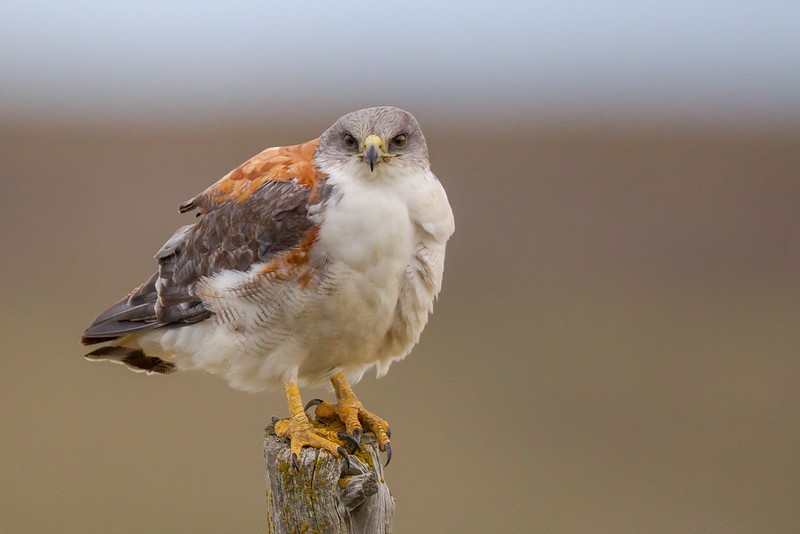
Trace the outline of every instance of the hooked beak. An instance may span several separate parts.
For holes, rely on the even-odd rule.
[[[364,155],[370,167],[370,171],[374,171],[374,167],[379,157],[384,155],[382,148],[382,141],[380,137],[374,134],[368,136],[365,140],[365,148]]]

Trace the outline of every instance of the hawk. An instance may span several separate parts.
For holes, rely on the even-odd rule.
[[[414,116],[395,107],[376,107],[352,112],[340,118],[318,138],[299,145],[269,148],[252,157],[198,195],[180,205],[180,212],[198,211],[198,222],[180,228],[155,255],[159,270],[127,296],[99,315],[83,333],[82,344],[108,343],[86,355],[87,359],[119,362],[136,371],[157,375],[196,368],[223,377],[234,388],[254,392],[282,384],[288,404],[289,418],[276,422],[276,434],[289,438],[294,462],[304,446],[321,448],[338,457],[356,450],[364,428],[375,433],[381,450],[391,459],[389,423],[364,408],[351,388],[372,367],[383,377],[392,362],[404,358],[418,341],[441,287],[446,244],[454,229],[454,217],[442,185],[430,169],[426,141]],[[341,420],[345,433],[311,425],[298,388],[330,380],[336,396],[335,405],[316,400],[316,413]]]

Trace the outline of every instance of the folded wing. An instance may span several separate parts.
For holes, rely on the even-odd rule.
[[[315,140],[301,145],[268,149],[250,159],[199,195],[181,205],[182,213],[199,207],[199,220],[178,230],[157,253],[158,272],[124,298],[99,315],[83,334],[82,341],[86,345],[110,341],[134,332],[171,325],[190,324],[205,320],[211,315],[194,291],[197,280],[224,270],[246,271],[253,265],[269,262],[301,245],[314,223],[309,214],[309,207],[318,201],[325,177],[316,171],[312,160],[317,144]]]

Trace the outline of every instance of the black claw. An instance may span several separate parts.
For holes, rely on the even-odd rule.
[[[392,432],[391,434],[391,429],[389,428],[386,429],[386,434],[388,438],[391,438]]]
[[[350,435],[345,432],[338,432],[337,435],[345,444],[347,452],[351,454],[356,452],[360,448],[360,444],[354,437]]]
[[[300,467],[298,462],[298,458],[296,453],[292,453],[292,464],[295,470],[298,472],[300,471]]]
[[[273,425],[279,421],[280,419],[274,416],[272,416],[272,423]]]
[[[386,443],[385,448],[385,450],[387,458],[386,463],[384,464],[384,468],[388,466],[392,458],[392,451],[390,443]]]
[[[341,446],[337,448],[337,452],[339,453],[342,458],[344,458],[346,465],[346,471],[344,472],[349,472],[350,468],[350,462],[348,452]]]
[[[353,438],[360,447],[360,443],[362,432],[360,428],[356,428],[353,432]]]
[[[310,400],[306,405],[303,411],[308,411],[309,407],[316,406],[324,402],[322,399],[317,398]]]

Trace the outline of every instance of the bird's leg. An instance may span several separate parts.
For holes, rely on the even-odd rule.
[[[315,413],[318,418],[329,419],[339,418],[344,424],[347,432],[359,445],[362,431],[362,426],[375,434],[381,451],[387,452],[387,466],[391,458],[390,438],[391,434],[388,423],[373,413],[365,409],[360,401],[356,396],[343,374],[339,373],[331,378],[331,382],[334,388],[337,399],[337,404],[322,402],[317,405]]]
[[[304,446],[308,446],[326,450],[336,457],[342,456],[347,458],[347,454],[335,432],[330,430],[314,427],[309,420],[304,409],[298,386],[295,380],[283,383],[290,415],[288,419],[279,420],[275,424],[275,434],[280,437],[289,437],[291,445],[292,461],[295,468],[299,469],[298,459]]]

